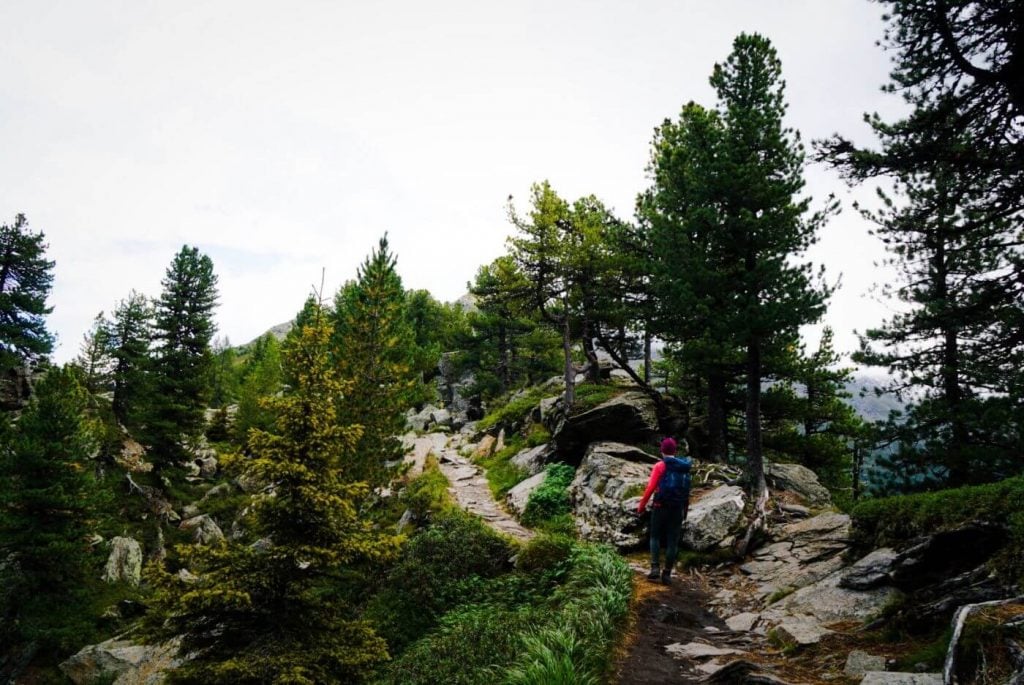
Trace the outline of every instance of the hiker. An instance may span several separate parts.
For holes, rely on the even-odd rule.
[[[642,516],[653,493],[653,503],[651,509],[650,536],[651,570],[647,577],[651,580],[658,580],[667,585],[671,584],[671,572],[677,556],[678,541],[682,524],[688,514],[692,461],[684,455],[688,451],[685,440],[681,439],[678,444],[673,438],[667,437],[661,443],[660,449],[662,458],[653,468],[647,487],[638,506],[637,513]],[[660,545],[663,537],[666,541],[664,570],[659,567]],[[681,459],[675,456],[680,446],[684,454]]]

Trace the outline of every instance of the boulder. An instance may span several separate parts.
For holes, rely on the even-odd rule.
[[[494,453],[497,440],[494,436],[489,435],[485,435],[476,446],[472,453],[475,458],[486,458]]]
[[[138,645],[116,638],[94,645],[89,645],[59,665],[60,670],[76,685],[94,685],[101,682],[116,685],[155,685],[164,681],[164,674],[182,664],[181,660],[177,657],[178,645],[176,641],[154,646]]]
[[[470,421],[477,420],[483,416],[480,410],[480,398],[478,394],[474,394],[473,389],[476,383],[475,377],[470,371],[460,371],[455,363],[455,353],[447,352],[441,355],[438,365],[439,374],[436,379],[436,384],[439,396],[450,414],[450,424],[452,428],[457,430]]]
[[[208,455],[198,458],[194,461],[199,468],[199,475],[204,478],[211,479],[216,476],[218,468],[218,458],[214,455]]]
[[[719,546],[729,535],[734,526],[740,521],[745,504],[745,495],[740,487],[723,485],[711,491],[690,506],[687,519],[683,524],[680,540],[681,544],[696,551],[709,551]]]
[[[16,411],[26,406],[31,396],[33,372],[30,366],[19,365],[0,372],[0,411]]]
[[[777,601],[762,612],[762,618],[777,623],[792,616],[809,617],[824,625],[842,621],[866,621],[877,616],[885,606],[902,597],[903,593],[892,586],[883,586],[864,591],[851,590],[841,587],[842,571],[839,571],[813,584],[802,588]]]
[[[115,537],[111,542],[111,549],[101,579],[108,583],[125,582],[137,588],[141,580],[142,552],[140,544],[131,537]]]
[[[864,676],[868,671],[884,671],[886,666],[886,657],[878,655],[872,655],[860,650],[852,650],[849,655],[844,667],[844,674],[850,678],[856,678]]]
[[[421,432],[425,431],[435,423],[434,414],[442,410],[432,405],[426,405],[421,411],[417,412],[410,409],[406,416],[406,423],[409,428],[414,431]]]
[[[642,392],[625,392],[586,412],[559,421],[552,432],[552,439],[558,450],[571,463],[577,463],[582,457],[590,443],[601,441],[611,441],[636,444],[652,443],[658,432],[657,412],[653,400]]]
[[[943,678],[941,673],[909,673],[874,671],[870,671],[865,673],[860,685],[943,685]]]
[[[891,584],[891,574],[894,563],[899,556],[896,551],[890,548],[878,548],[858,561],[843,572],[840,582],[840,586],[848,589],[859,590],[867,590],[885,584]]]
[[[432,453],[439,456],[447,445],[448,436],[442,433],[430,433],[420,437],[412,437],[404,460],[409,466],[408,476],[414,477],[422,473],[428,455]]]
[[[814,620],[806,617],[796,616],[798,617],[787,617],[776,625],[773,630],[775,636],[784,644],[790,646],[804,646],[816,644],[825,636],[832,632]]]
[[[576,525],[582,539],[611,543],[622,549],[636,548],[642,542],[644,520],[636,515],[636,508],[652,467],[615,456],[632,449],[628,445],[606,442],[597,442],[589,446],[568,490]]]
[[[521,517],[526,507],[530,494],[540,486],[544,481],[546,477],[546,471],[535,474],[513,487],[506,496],[506,503],[508,508],[517,518]]]
[[[198,544],[208,545],[216,541],[223,540],[224,534],[213,518],[206,514],[184,520],[179,526],[180,530],[193,531],[193,539]]]
[[[777,463],[765,463],[765,476],[769,486],[778,489],[793,492],[799,495],[810,505],[821,507],[831,505],[831,496],[828,490],[822,485],[813,471],[799,464]]]
[[[759,618],[758,614],[750,612],[745,612],[729,617],[725,621],[730,630],[741,632],[751,631]]]
[[[914,590],[930,584],[941,582],[950,577],[976,568],[1005,546],[1009,532],[1004,526],[995,524],[973,523],[954,530],[942,531],[916,539],[909,547],[903,550],[893,562],[890,572],[893,584],[903,589]]]
[[[843,555],[849,547],[850,527],[850,518],[844,514],[827,513],[777,528],[772,535],[774,542],[756,551],[751,561],[739,568],[758,584],[758,593],[764,597],[782,590],[794,590],[814,583],[846,567]]]
[[[152,470],[153,465],[145,460],[146,452],[145,448],[138,442],[129,436],[125,435],[121,451],[115,455],[115,461],[121,468],[130,473],[144,473]]]
[[[554,454],[553,448],[546,444],[535,447],[522,450],[510,459],[510,462],[530,475],[534,475],[544,470]]]

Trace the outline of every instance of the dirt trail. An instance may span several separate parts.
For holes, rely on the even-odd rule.
[[[457,434],[450,438],[446,445],[436,454],[442,472],[450,482],[449,491],[462,508],[480,518],[497,531],[524,541],[532,538],[535,534],[522,526],[512,517],[494,500],[486,479],[481,469],[459,454],[458,449],[462,443],[462,436]]]

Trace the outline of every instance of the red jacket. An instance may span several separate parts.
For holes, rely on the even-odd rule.
[[[642,514],[645,510],[648,502],[652,495],[656,492],[659,481],[666,469],[665,460],[659,460],[659,462],[654,466],[644,493],[639,503],[637,511]],[[656,501],[653,506],[657,507],[661,505]]]

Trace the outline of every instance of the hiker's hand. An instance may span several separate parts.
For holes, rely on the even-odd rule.
[[[643,505],[638,505],[637,512],[637,516],[641,516],[645,514],[645,506]]]

